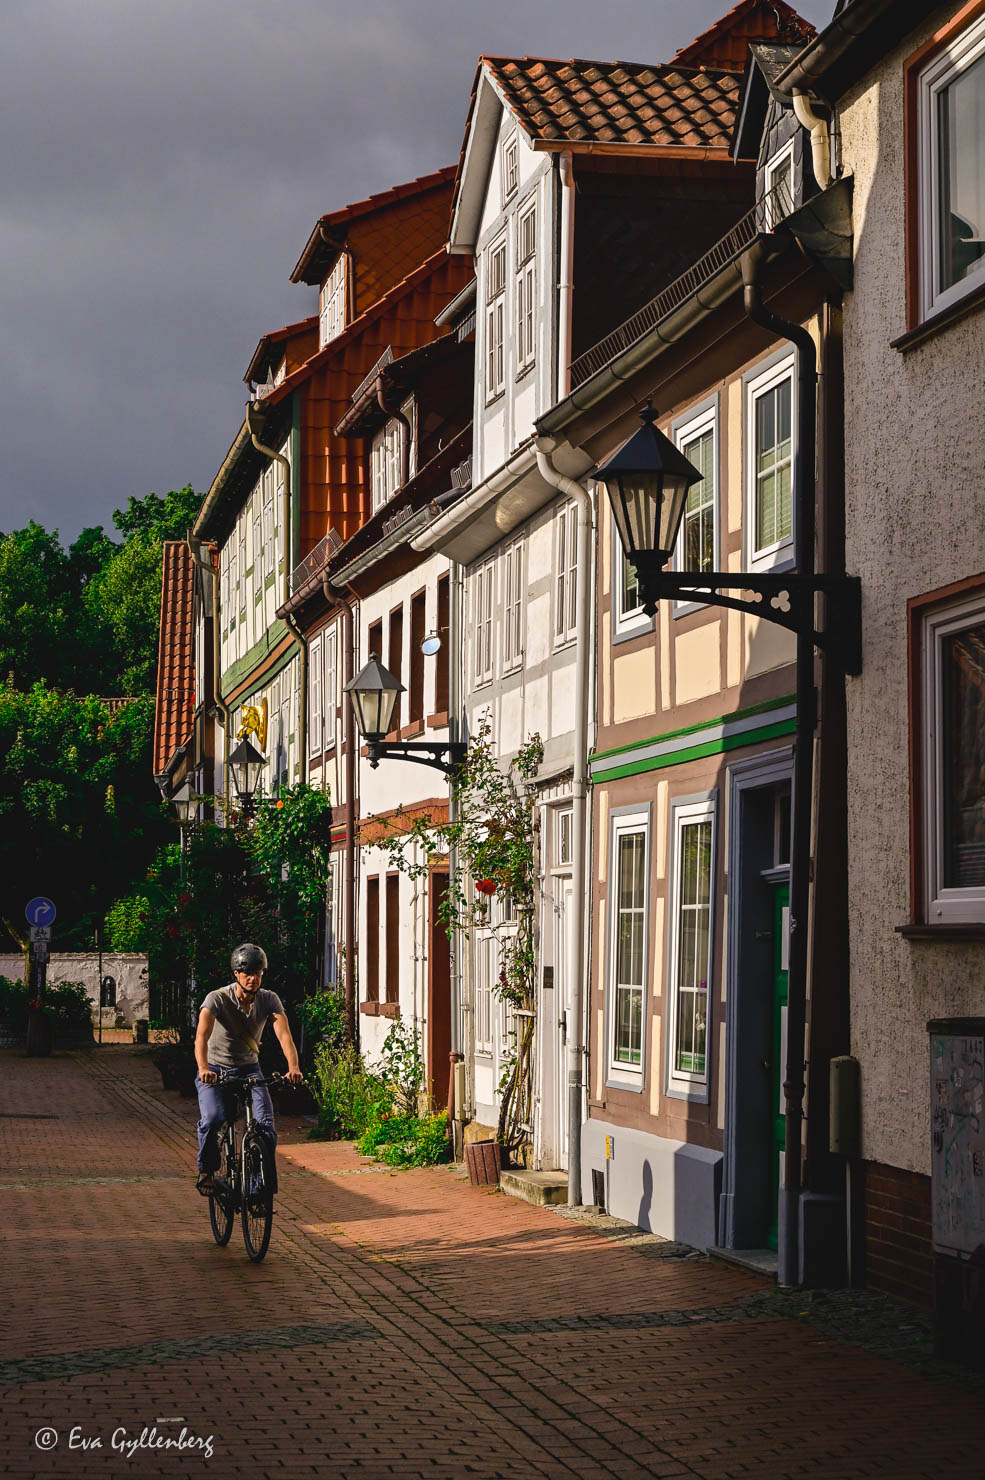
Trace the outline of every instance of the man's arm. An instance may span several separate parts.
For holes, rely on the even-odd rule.
[[[209,1009],[202,1007],[200,1011],[195,1042],[195,1057],[201,1081],[206,1084],[216,1083],[216,1075],[208,1067],[208,1044],[216,1020],[214,1015]]]
[[[275,1034],[287,1059],[287,1078],[293,1083],[302,1083],[303,1077],[299,1065],[297,1050],[286,1013],[274,1013],[272,1019]]]

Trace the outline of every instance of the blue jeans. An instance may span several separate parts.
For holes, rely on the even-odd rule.
[[[215,1172],[219,1166],[218,1132],[223,1123],[227,1120],[224,1088],[221,1084],[205,1085],[197,1073],[195,1081],[200,1111],[198,1126],[198,1168],[200,1172]],[[272,1102],[267,1088],[262,1085],[252,1088],[252,1102],[255,1121],[268,1138],[272,1151],[276,1147],[277,1141]],[[247,1079],[261,1076],[261,1071],[258,1063],[232,1067],[210,1064],[209,1069],[240,1079]]]

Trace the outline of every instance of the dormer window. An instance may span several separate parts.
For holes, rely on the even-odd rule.
[[[391,417],[373,439],[371,454],[372,507],[374,513],[401,488],[401,451],[404,429],[401,422]],[[415,400],[411,397],[401,406],[401,412],[409,424],[408,477],[414,477],[416,459],[415,454]]]
[[[504,203],[513,195],[517,188],[518,182],[518,149],[517,138],[515,134],[506,140],[503,146],[503,159],[502,163],[503,177],[503,199]]]
[[[322,348],[341,333],[345,327],[345,290],[347,257],[343,253],[322,285],[319,300],[319,348]]]
[[[765,170],[765,197],[764,206],[766,231],[772,231],[793,209],[793,141],[791,140],[767,162]]]

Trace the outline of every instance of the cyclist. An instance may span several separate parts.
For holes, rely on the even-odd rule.
[[[268,957],[260,946],[244,942],[232,952],[231,965],[235,981],[227,986],[209,993],[201,1006],[195,1043],[197,1069],[196,1083],[200,1112],[198,1127],[198,1190],[207,1197],[213,1189],[213,1175],[219,1164],[218,1132],[226,1117],[223,1091],[217,1082],[217,1069],[240,1080],[260,1075],[258,1056],[259,1044],[268,1019],[272,1020],[274,1031],[287,1061],[287,1079],[293,1083],[302,1083],[297,1050],[281,998],[273,991],[260,988]],[[277,1141],[271,1097],[265,1086],[261,1085],[252,1088],[254,1120],[267,1136],[273,1151]]]

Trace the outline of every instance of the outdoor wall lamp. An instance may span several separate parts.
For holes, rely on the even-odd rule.
[[[811,638],[814,644],[850,674],[861,672],[861,603],[859,578],[845,575],[809,575],[793,571],[777,573],[674,571],[666,568],[676,546],[690,485],[702,478],[699,472],[655,425],[656,415],[650,403],[640,413],[643,425],[600,467],[594,476],[605,485],[625,553],[636,571],[643,609],[652,617],[660,600],[677,599],[744,611]],[[824,628],[815,625],[815,597],[821,591],[827,598]]]
[[[266,760],[264,756],[248,739],[244,738],[229,753],[228,762],[232,776],[234,787],[244,811],[248,814],[252,809],[254,798]]]
[[[462,742],[435,742],[387,741],[385,737],[390,727],[397,700],[405,688],[372,652],[369,660],[360,672],[343,687],[350,696],[359,732],[366,746],[369,763],[375,769],[381,759],[401,759],[433,767],[451,776],[464,759],[468,747]]]
[[[170,799],[174,804],[179,822],[183,826],[190,824],[194,819],[201,799],[193,789],[190,783],[187,779]]]

